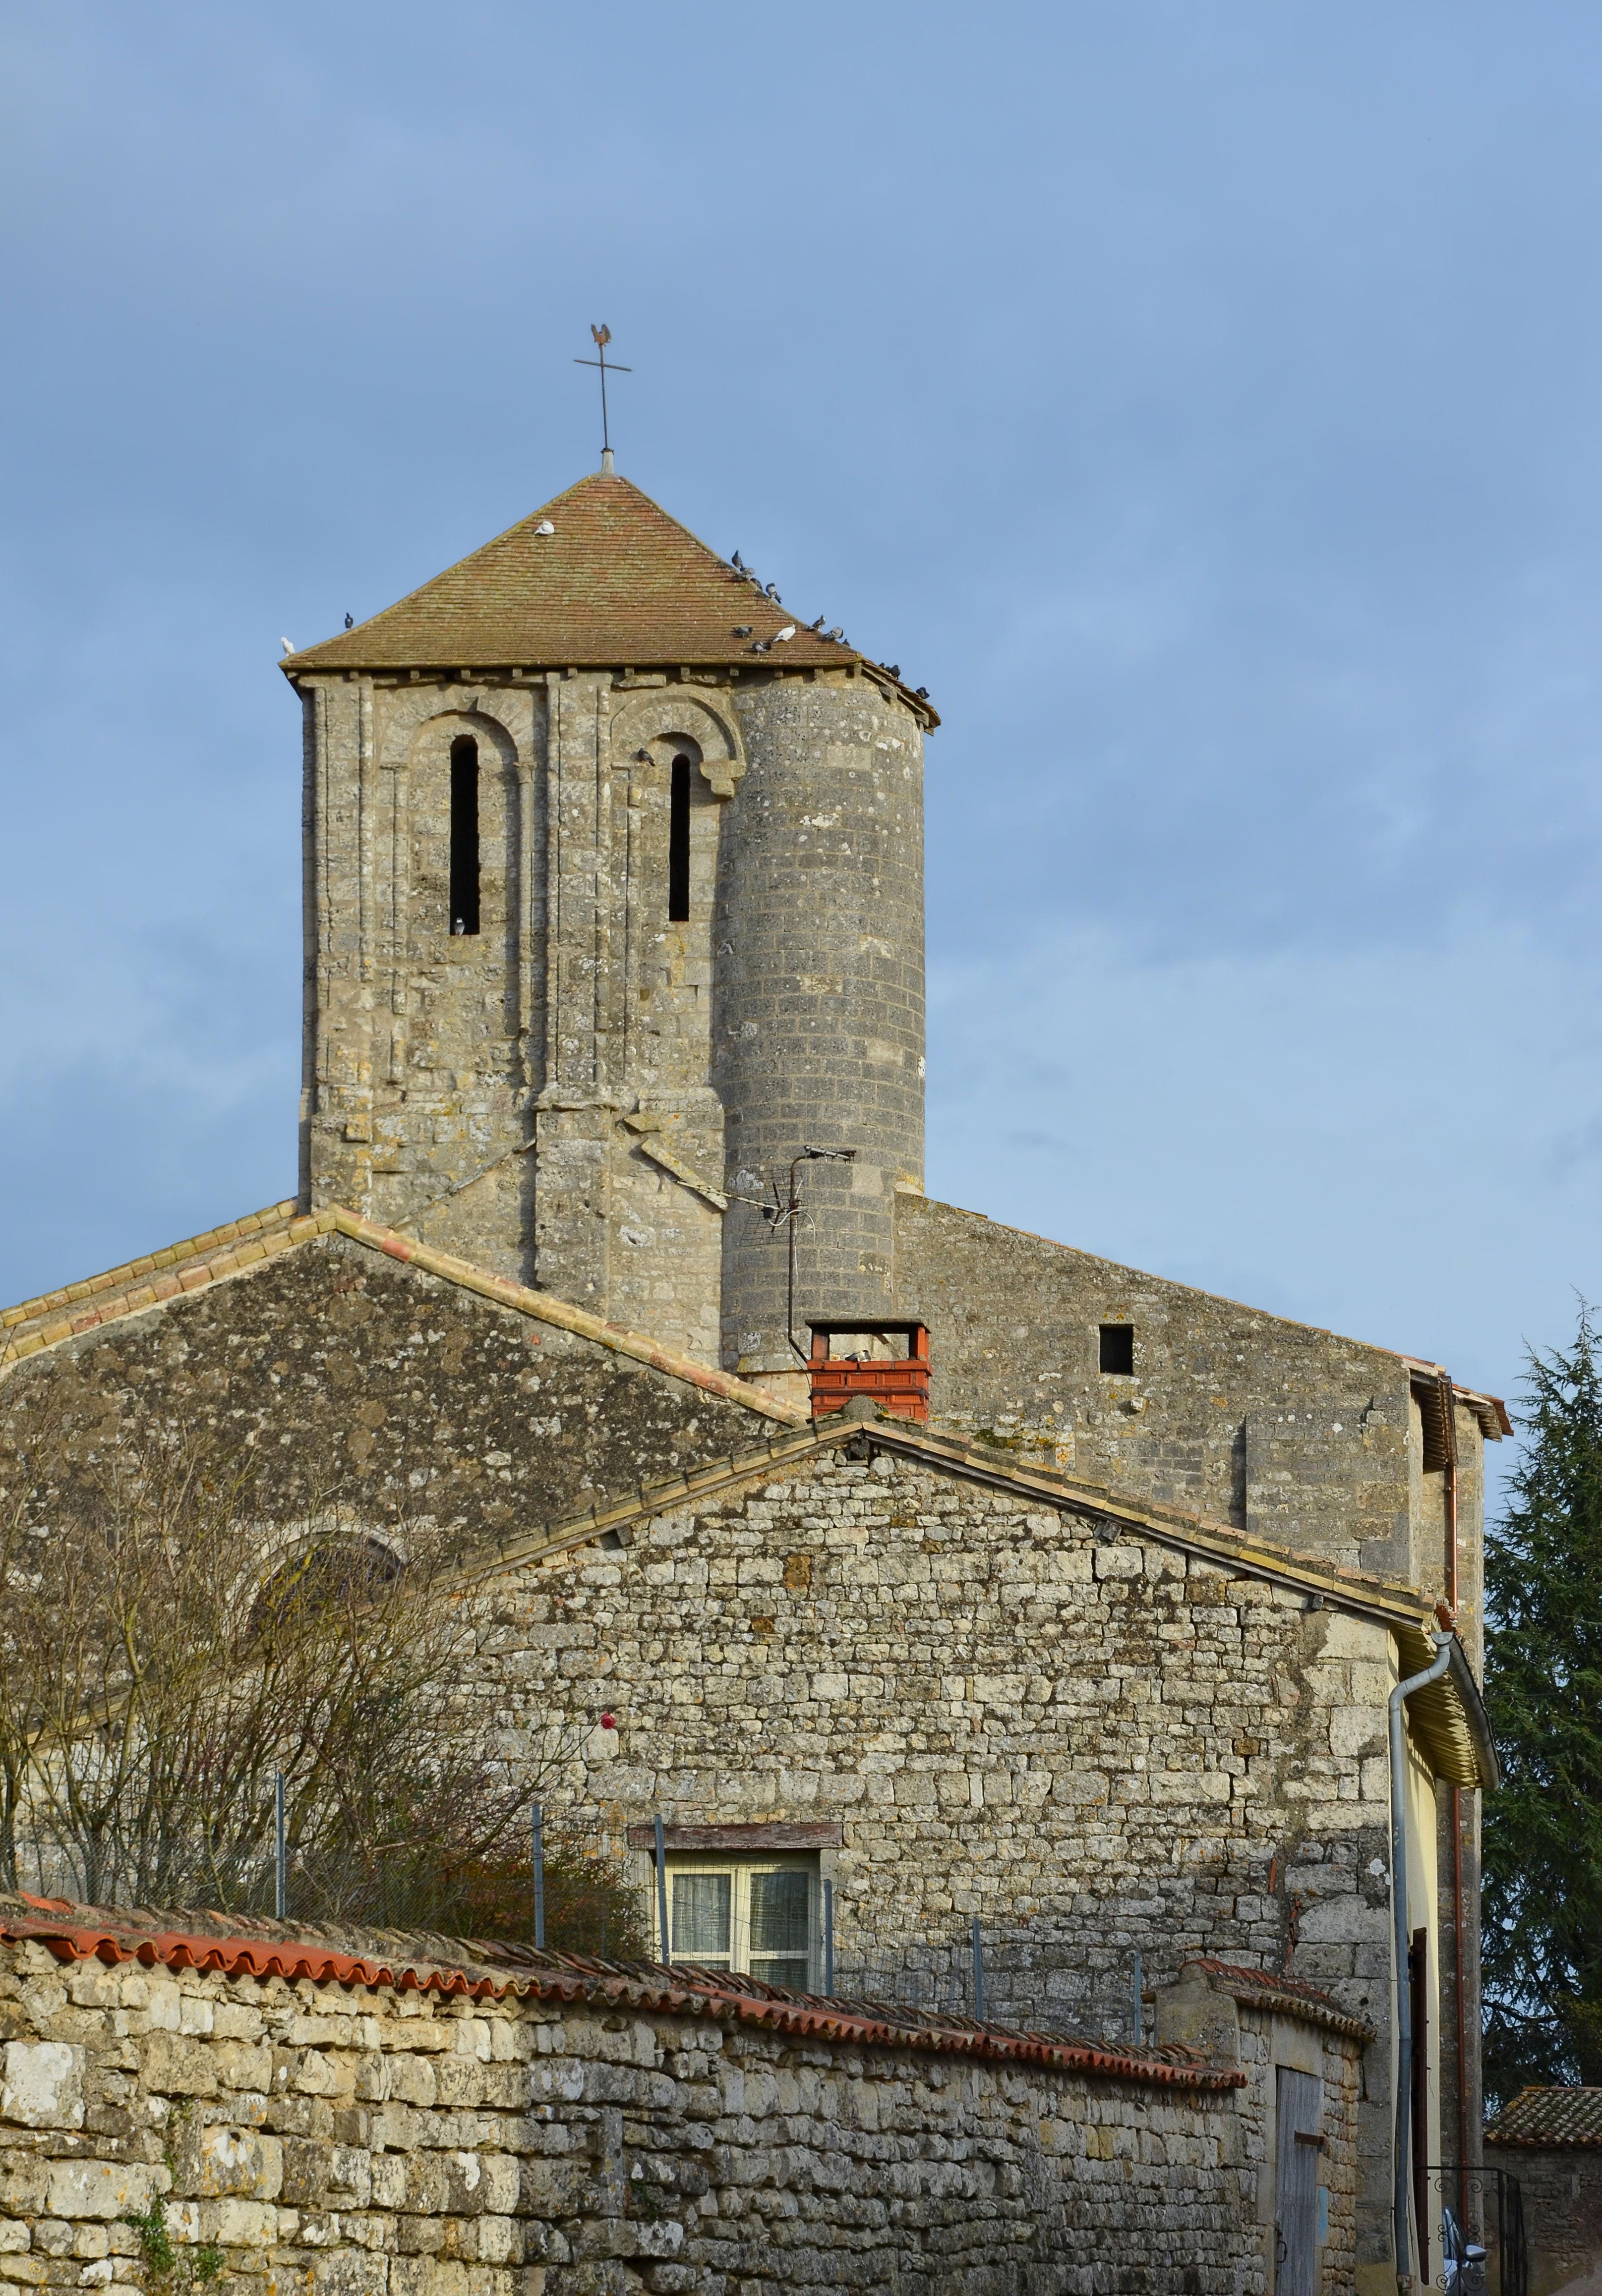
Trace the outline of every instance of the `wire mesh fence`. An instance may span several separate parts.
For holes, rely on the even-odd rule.
[[[641,1959],[651,1952],[647,1910],[593,1816],[563,1811],[555,1824],[524,1802],[498,1837],[464,1848],[426,1831],[349,1833],[335,1841],[301,1836],[294,1800],[275,1784],[257,1823],[230,1828],[224,1842],[196,1828],[174,1827],[131,1846],[113,1832],[90,1842],[37,1823],[19,1829],[14,1855],[16,1884],[37,1898],[101,1905],[140,1906],[333,1928],[427,1932],[458,1939],[512,1939],[615,1959]]]
[[[138,1839],[137,1856],[114,1833],[92,1846],[37,1825],[17,1841],[18,1882],[40,1897],[199,1911],[243,1919],[509,1941],[623,1961],[655,1959],[740,1973],[789,1990],[874,2001],[917,2017],[974,2019],[1133,2046],[1154,2039],[1150,1966],[1130,1939],[1042,1940],[1019,1925],[955,1918],[943,1936],[913,1935],[869,1924],[816,1872],[740,1860],[668,1859],[660,1837],[647,1879],[613,1849],[596,1814],[520,1801],[505,1830],[465,1852],[425,1826],[348,1832],[333,1841],[304,1825],[293,1795],[273,1778],[258,1821],[230,1826],[222,1841],[181,1826]]]
[[[854,1924],[840,1930],[833,1939],[832,1991],[837,1996],[884,2001],[918,2013],[1001,2022],[1033,2029],[1068,2031],[1131,2045],[1153,2038],[1149,1980],[1138,1947],[1092,1947],[1072,1959],[1015,1940],[1005,1931],[972,1924],[944,1940],[910,1939],[875,1934]]]

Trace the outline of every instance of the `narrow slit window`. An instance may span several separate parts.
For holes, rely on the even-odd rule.
[[[1129,1376],[1134,1373],[1134,1326],[1129,1324],[1102,1324],[1099,1328],[1099,1371],[1105,1374]]]
[[[451,790],[449,897],[450,931],[453,936],[479,934],[480,927],[479,746],[474,739],[464,736],[453,741],[450,752]]]
[[[674,758],[671,770],[669,847],[669,922],[688,921],[690,914],[689,885],[691,760],[682,756]]]

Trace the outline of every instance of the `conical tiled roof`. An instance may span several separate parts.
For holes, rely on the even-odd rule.
[[[283,660],[285,671],[453,668],[691,665],[839,666],[861,657],[798,624],[793,638],[760,654],[752,650],[797,619],[763,596],[627,479],[604,472],[586,478],[503,534],[368,621]]]

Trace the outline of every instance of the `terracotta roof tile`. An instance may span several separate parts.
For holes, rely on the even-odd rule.
[[[1368,2040],[1376,2037],[1372,2022],[1344,2009],[1331,1995],[1302,1980],[1206,1956],[1188,1956],[1183,1967],[1204,1971],[1218,1988],[1240,2003],[1272,2013],[1296,2016],[1351,2038]]]
[[[1531,2086],[1519,2092],[1486,2127],[1485,2142],[1536,2146],[1602,2146],[1602,2087]]]
[[[848,644],[829,643],[752,587],[735,570],[627,479],[602,472],[587,477],[398,603],[348,632],[285,658],[281,665],[291,677],[308,670],[674,666],[841,667],[866,660]],[[793,637],[777,644],[777,633],[793,625]],[[906,694],[914,709],[933,717],[915,697]],[[772,643],[772,652],[752,652],[762,640]]]
[[[1188,2048],[1111,2048],[1080,2035],[1037,2031],[929,2014],[897,2003],[801,1995],[725,1972],[640,1963],[623,1964],[502,1943],[378,1932],[371,1941],[312,1928],[304,1936],[285,1924],[261,1921],[242,1934],[216,1916],[81,1906],[25,1896],[0,1900],[0,1941],[37,1941],[62,1962],[97,1961],[217,1971],[231,1975],[433,1992],[453,1998],[523,1997],[733,2020],[795,2035],[1047,2065],[1151,2084],[1213,2090],[1244,2086],[1245,2075],[1236,2069],[1212,2065]]]

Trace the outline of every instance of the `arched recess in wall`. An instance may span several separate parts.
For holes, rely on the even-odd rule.
[[[251,1604],[250,1625],[252,1637],[259,1639],[273,1629],[300,1628],[308,1620],[322,1622],[362,1608],[396,1581],[407,1565],[403,1554],[388,1540],[364,1530],[341,1528],[300,1538],[263,1578]]]
[[[506,728],[486,711],[472,709],[440,711],[424,720],[412,737],[407,761],[410,845],[411,941],[419,950],[461,927],[460,905],[451,903],[453,876],[460,881],[464,763],[476,767],[472,830],[478,857],[477,886],[478,937],[499,937],[516,922],[520,833],[516,745]]]
[[[612,1009],[612,1081],[654,1097],[710,1089],[712,972],[711,928],[725,796],[732,794],[745,763],[736,726],[701,698],[671,689],[634,700],[617,711],[611,725],[615,800],[626,796],[623,941],[628,958]]]
[[[530,821],[532,784],[513,734],[491,712],[470,701],[467,707],[434,711],[413,733],[405,761],[404,825],[398,822],[398,879],[406,887],[407,914],[396,936],[410,979],[427,982],[431,1003],[429,1040],[438,1045],[440,1067],[457,1073],[503,1074],[524,1079],[530,1045],[539,1046],[543,1010],[542,983],[534,980],[530,930],[538,840]]]
[[[612,715],[611,746],[614,765],[625,765],[640,747],[653,749],[676,739],[689,748],[711,793],[720,800],[732,797],[747,764],[743,740],[732,711],[724,711],[699,695],[678,689],[657,690],[628,699]]]

